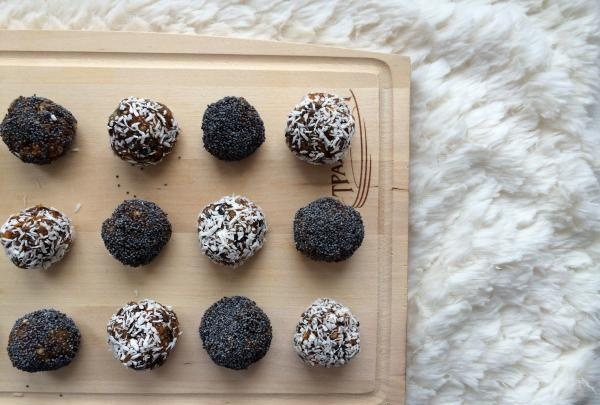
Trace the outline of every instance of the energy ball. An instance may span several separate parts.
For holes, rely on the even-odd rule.
[[[350,309],[329,298],[320,298],[315,301],[304,311],[297,326],[293,339],[294,348],[301,359],[306,363],[312,366],[333,367],[341,366],[347,363],[360,352],[359,320],[351,313]]]
[[[32,97],[19,97],[12,102],[4,119],[0,125],[0,135],[12,154],[16,156],[26,163],[32,163],[41,165],[50,163],[64,154],[71,147],[76,133],[77,121],[69,111],[60,105],[46,98],[34,96]]]
[[[238,370],[246,369],[252,364],[263,358],[269,349],[272,338],[272,328],[269,318],[255,302],[245,297],[239,296],[225,297],[213,304],[204,314],[201,321],[199,332],[204,348],[215,364],[231,369]]]
[[[348,259],[361,246],[364,236],[364,227],[360,213],[350,206],[344,204],[335,198],[325,197],[313,201],[297,211],[293,224],[296,249],[313,260],[329,262],[338,262]]]
[[[63,313],[53,309],[42,309],[27,314],[16,321],[9,335],[7,350],[13,366],[18,369],[28,372],[34,372],[56,370],[69,364],[75,357],[79,349],[81,337],[80,332],[72,319]]]
[[[202,125],[204,146],[207,151],[219,159],[227,161],[239,161],[249,156],[257,150],[265,140],[265,130],[263,122],[256,109],[243,98],[229,96],[209,105],[204,113]]]
[[[121,362],[124,366],[136,370],[152,369],[165,363],[170,353],[174,348],[181,333],[177,316],[172,310],[170,306],[164,306],[151,299],[145,299],[138,302],[131,302],[127,304],[112,316],[107,326],[109,348],[113,353],[115,358]]]
[[[112,256],[125,265],[136,267],[150,263],[160,252],[170,239],[172,231],[171,225],[165,212],[155,203],[139,199],[125,200],[115,209],[110,218],[106,219],[102,225],[101,235],[106,248]]]
[[[336,163],[345,156],[355,132],[355,123],[350,109],[343,99],[333,94],[321,93],[309,93],[294,108],[289,114],[285,134],[286,142],[290,150],[300,159],[310,164],[319,165]]]
[[[237,196],[225,196],[219,200],[209,204],[200,212],[198,219],[198,234],[202,252],[214,262],[223,265],[235,267],[240,265],[256,253],[263,245],[267,229],[267,225],[264,214],[256,204],[245,197]]]
[[[6,254],[13,264],[24,269],[44,269],[61,260],[70,249],[74,238],[74,228],[69,218],[64,214],[54,208],[48,208],[40,204],[26,209],[9,217],[0,229],[0,242],[4,248]]]
[[[180,130],[171,110],[162,103],[143,98],[129,97],[120,101],[119,105],[109,118],[107,126],[112,150],[122,159],[132,164],[140,166],[153,165],[162,161],[172,150],[177,140]]]

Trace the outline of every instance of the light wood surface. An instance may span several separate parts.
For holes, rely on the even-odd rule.
[[[72,250],[64,260],[47,271],[23,271],[0,256],[0,303],[0,342],[6,343],[12,323],[26,312],[51,306],[72,316],[82,331],[82,347],[73,364],[54,372],[27,374],[12,368],[5,350],[0,356],[0,402],[5,403],[166,403],[314,404],[400,404],[404,402],[407,249],[410,64],[408,58],[334,48],[246,40],[158,34],[69,32],[0,31],[0,108],[4,110],[16,96],[38,94],[68,107],[79,121],[75,150],[49,166],[25,165],[0,144],[0,219],[38,202],[58,208],[71,217],[78,233]],[[287,149],[282,135],[288,111],[309,91],[330,91],[349,98],[362,129],[353,142],[351,156],[337,168],[309,166],[295,158]],[[274,334],[272,346],[266,357],[246,371],[238,372],[214,366],[202,348],[197,329],[202,312],[213,302],[226,295],[245,295],[255,300],[271,318]],[[105,326],[112,313],[128,301],[147,297],[174,307],[184,333],[166,365],[151,372],[136,372],[123,368],[107,350]],[[264,248],[244,266],[233,270],[214,265],[200,253],[195,228],[197,212],[207,203],[231,193],[246,195],[263,207],[270,228]],[[139,170],[118,159],[109,149],[105,121],[120,99],[132,95],[155,99],[169,106],[183,129],[173,153],[159,166]],[[337,264],[315,263],[297,253],[293,245],[292,221],[295,211],[315,198],[333,193],[346,202],[357,206],[365,221],[366,235],[363,245],[349,261]],[[350,307],[361,322],[361,353],[345,367],[337,369],[310,369],[297,358],[290,342],[299,315],[315,298],[331,297]],[[157,202],[168,214],[174,230],[171,241],[153,264],[137,269],[125,268],[107,254],[98,231],[102,222],[122,200],[135,196]],[[227,95],[243,96],[257,108],[266,125],[266,141],[254,155],[239,163],[218,162],[202,148],[200,124],[205,105]]]

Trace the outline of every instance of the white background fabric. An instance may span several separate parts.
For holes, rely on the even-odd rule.
[[[600,360],[595,352],[600,338],[600,124],[593,128],[593,111],[599,111],[597,98],[600,78],[600,8],[598,0],[400,0],[222,1],[150,0],[128,1],[54,1],[0,0],[0,28],[152,31],[223,35],[336,45],[409,55],[413,64],[412,90],[411,239],[409,287],[408,404],[600,404]]]

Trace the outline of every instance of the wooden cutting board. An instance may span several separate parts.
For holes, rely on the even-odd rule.
[[[410,61],[405,57],[326,47],[236,39],[158,34],[74,32],[0,31],[0,109],[5,110],[16,96],[35,94],[50,98],[72,111],[79,123],[74,150],[48,167],[23,164],[0,143],[0,219],[38,202],[58,208],[71,217],[77,230],[76,243],[64,260],[47,271],[21,271],[0,254],[0,342],[5,345],[14,320],[30,311],[51,306],[72,316],[82,331],[82,346],[74,363],[58,371],[30,374],[13,369],[4,349],[0,355],[0,399],[1,403],[134,404],[160,403],[177,404],[400,404],[404,402],[407,251]],[[272,319],[274,338],[267,356],[246,371],[232,371],[214,365],[201,346],[197,328],[204,310],[220,297],[240,294],[254,299]],[[300,161],[287,150],[283,135],[288,111],[308,92],[329,91],[348,98],[358,124],[350,155],[339,165],[315,167]],[[128,301],[149,297],[174,308],[184,332],[167,364],[151,372],[136,372],[123,368],[107,349],[105,327],[110,315]],[[264,248],[244,266],[234,270],[215,266],[200,253],[196,232],[196,216],[203,205],[231,193],[247,195],[264,209],[270,228]],[[183,131],[173,153],[159,166],[139,170],[114,157],[108,146],[107,119],[121,98],[132,95],[157,99],[171,108]],[[334,195],[360,210],[367,230],[362,248],[347,262],[332,264],[309,261],[294,249],[291,225],[295,211],[317,197]],[[297,357],[290,341],[300,314],[317,297],[331,297],[350,307],[361,322],[361,353],[345,367],[336,369],[307,368]],[[173,238],[153,264],[137,269],[126,268],[109,256],[100,237],[100,224],[121,201],[135,196],[156,202],[167,212],[173,225]],[[202,148],[201,120],[206,105],[228,95],[243,96],[257,108],[266,126],[266,143],[252,156],[238,163],[219,162]]]

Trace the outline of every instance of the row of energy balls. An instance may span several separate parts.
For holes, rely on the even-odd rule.
[[[199,334],[205,350],[215,364],[234,370],[243,370],[264,357],[269,350],[272,338],[272,328],[268,316],[254,301],[242,296],[223,297],[204,312],[199,328]],[[144,299],[137,302],[129,302],[112,315],[107,325],[108,345],[114,356],[126,367],[136,370],[151,370],[165,363],[182,333],[177,316],[171,307],[163,305],[151,299]],[[65,314],[54,309],[42,309],[27,314],[16,321],[9,335],[7,350],[13,367],[28,372],[52,371],[68,365],[77,355],[81,339],[81,333],[73,320]],[[360,351],[359,322],[348,308],[330,299],[322,298],[315,301],[306,309],[297,325],[293,338],[294,347],[301,359],[312,366],[334,367],[344,365]]]
[[[226,297],[211,306],[203,316],[199,331],[205,349],[216,364],[233,369],[244,369],[264,356],[269,348],[272,334],[269,318],[254,302],[245,297]],[[113,315],[107,326],[109,346],[118,360],[132,369],[151,369],[164,363],[177,341],[180,331],[178,319],[172,309],[153,300],[146,299],[139,302],[130,302]],[[198,215],[198,235],[203,253],[214,262],[231,267],[240,266],[264,245],[267,224],[263,212],[256,204],[244,197],[227,196],[206,206]],[[11,217],[0,227],[0,240],[8,257],[16,266],[26,269],[44,269],[61,260],[70,249],[74,239],[72,220],[58,210],[37,205]],[[15,368],[30,372],[53,370],[70,363],[79,349],[80,333],[71,318],[53,309],[43,309],[28,314],[17,320],[9,336],[8,353]],[[298,210],[294,220],[294,235],[296,248],[314,260],[339,261],[349,258],[362,243],[365,231],[359,212],[333,198],[321,198]],[[360,351],[359,323],[348,308],[327,297],[315,301],[300,317],[293,340],[297,353],[308,364],[328,367],[344,365]],[[122,203],[102,225],[101,235],[110,254],[124,264],[135,267],[150,263],[160,252],[171,237],[171,225],[165,212],[152,202],[141,200],[129,200]]]
[[[203,316],[199,330],[204,347],[215,364],[234,369],[244,369],[265,355],[270,345],[272,333],[269,317],[247,297],[224,297],[212,305]],[[107,326],[109,346],[118,360],[132,369],[151,369],[164,363],[181,333],[176,315],[170,307],[146,299],[128,304],[113,315]],[[36,96],[14,100],[0,128],[0,134],[12,153],[28,163],[46,164],[63,155],[71,145],[76,129],[76,120],[69,111],[47,99]],[[301,159],[313,164],[335,163],[345,155],[354,132],[354,122],[348,106],[337,96],[314,92],[306,96],[289,115],[285,138],[289,148]],[[258,206],[244,197],[228,196],[206,206],[198,217],[198,230],[202,251],[214,262],[230,266],[239,266],[263,246],[267,226],[264,215]],[[171,111],[159,102],[131,97],[123,100],[109,119],[108,127],[111,147],[120,158],[137,165],[156,164],[172,151],[179,129]],[[9,337],[8,352],[14,367],[31,372],[57,369],[69,363],[77,353],[81,336],[74,322],[67,315],[52,309],[43,309],[26,315],[17,320]],[[343,365],[360,351],[359,323],[348,308],[328,298],[317,299],[302,315],[293,340],[297,353],[308,364],[329,367]],[[363,241],[364,230],[360,213],[332,198],[322,198],[314,201],[297,212],[294,222],[294,236],[297,249],[315,260],[340,261],[350,257]],[[36,206],[10,217],[0,230],[0,240],[12,262],[21,268],[46,268],[61,259],[70,248],[74,236],[71,221],[56,209]],[[109,252],[122,263],[132,266],[147,264],[159,253],[170,238],[171,226],[165,213],[154,203],[141,200],[130,200],[122,203],[102,225],[102,237]],[[204,146],[213,155],[222,160],[240,160],[252,154],[264,141],[264,126],[256,110],[243,98],[227,97],[207,107],[203,120]]]
[[[77,120],[70,111],[49,99],[37,96],[21,97],[12,102],[0,127],[1,137],[12,153],[26,163],[49,164],[67,152],[73,143],[77,127]],[[348,149],[355,130],[355,123],[350,109],[343,99],[333,94],[321,93],[309,93],[289,113],[285,135],[287,146],[301,159],[312,164],[332,164],[342,159]],[[112,150],[122,159],[134,165],[151,165],[159,163],[173,150],[180,132],[179,126],[171,110],[162,103],[145,98],[129,97],[122,100],[109,118],[107,126]],[[202,124],[204,148],[218,159],[229,161],[242,160],[256,151],[265,140],[264,124],[257,110],[242,97],[229,96],[209,105],[204,114]]]

